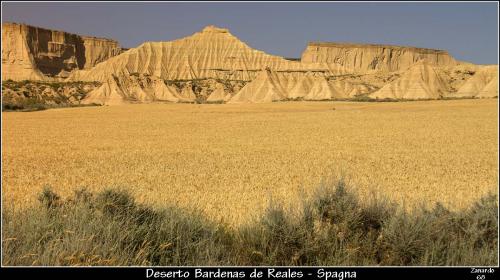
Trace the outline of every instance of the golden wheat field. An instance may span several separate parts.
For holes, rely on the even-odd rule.
[[[36,112],[2,112],[3,206],[21,208],[36,202],[38,194],[46,184],[65,197],[80,187],[96,190],[108,187],[128,189],[139,201],[154,206],[176,205],[199,208],[215,219],[238,225],[261,212],[270,199],[293,205],[317,186],[321,178],[344,175],[362,196],[382,195],[406,205],[439,202],[456,209],[468,206],[487,192],[497,192],[498,176],[498,99],[486,100],[467,100],[382,103],[318,102],[290,102],[266,104],[217,105],[173,104],[141,104],[110,107],[93,107],[58,109]]]

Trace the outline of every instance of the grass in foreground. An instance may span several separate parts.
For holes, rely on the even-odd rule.
[[[432,209],[417,209],[409,213],[383,199],[376,199],[362,203],[355,194],[348,189],[343,181],[322,185],[313,197],[292,211],[288,211],[279,205],[270,205],[261,218],[237,229],[209,221],[198,212],[172,208],[156,210],[137,204],[130,195],[122,191],[108,190],[95,194],[82,190],[76,192],[72,198],[63,201],[57,194],[46,188],[39,198],[40,206],[15,213],[4,208],[3,225],[3,265],[466,265],[497,265],[497,250],[498,206],[494,195],[486,196],[469,209],[459,212],[452,212],[438,204]]]

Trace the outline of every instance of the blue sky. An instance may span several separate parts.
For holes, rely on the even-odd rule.
[[[329,41],[405,45],[448,50],[457,59],[483,64],[498,64],[498,3],[462,3],[335,3],[331,2],[303,3],[159,3],[28,3],[2,2],[2,22],[17,22],[66,31],[79,34],[113,38],[119,41],[123,47],[134,47],[145,41],[167,41],[187,36],[211,24],[230,29],[231,33],[255,48],[273,54],[288,57],[300,57],[308,41]]]

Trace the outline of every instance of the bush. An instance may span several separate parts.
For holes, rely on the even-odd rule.
[[[5,265],[244,265],[312,265],[316,266],[333,265],[434,265],[489,266],[497,264],[498,224],[498,208],[496,195],[487,195],[469,209],[457,212],[450,211],[440,204],[431,209],[417,209],[407,211],[383,198],[377,198],[362,202],[343,180],[332,183],[323,183],[310,199],[304,201],[300,207],[293,206],[300,211],[288,211],[281,205],[272,202],[260,218],[235,229],[230,229],[227,225],[214,223],[193,210],[187,211],[173,207],[157,210],[137,204],[129,194],[121,190],[111,189],[94,194],[83,189],[76,191],[73,197],[63,200],[49,188],[45,188],[39,197],[41,205],[21,211],[3,210],[3,259]]]
[[[22,110],[25,108],[22,105],[6,103],[3,103],[2,106],[2,111],[11,111]]]
[[[225,251],[223,247],[224,235],[219,228],[196,213],[187,212],[174,208],[169,208],[159,211],[137,205],[129,194],[118,190],[108,190],[94,195],[84,190],[77,191],[73,197],[54,206],[54,201],[59,201],[59,196],[47,189],[39,196],[44,208],[35,207],[21,212],[6,212],[3,219],[5,247],[3,252],[6,265],[155,265],[172,265],[219,264]]]
[[[60,202],[60,197],[55,193],[54,193],[47,185],[39,196],[38,199],[41,203],[43,205],[47,208],[52,208],[58,206]]]
[[[4,91],[2,111],[37,111],[51,108],[70,107],[74,107],[79,106],[78,102],[84,98],[91,89],[90,87],[84,90],[83,87],[87,85],[94,86],[101,84],[96,82],[83,82],[79,81],[73,82],[57,82],[35,81],[16,81],[8,80],[2,82],[2,91]],[[49,95],[44,92],[49,87],[57,93],[54,95]],[[63,89],[70,89],[65,94]]]

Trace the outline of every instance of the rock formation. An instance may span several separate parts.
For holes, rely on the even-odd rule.
[[[383,87],[369,96],[378,99],[383,99],[387,98],[392,99],[436,99],[445,96],[450,91],[446,84],[445,80],[443,78],[426,60],[423,60],[414,65],[399,78],[387,84]]]
[[[58,83],[42,81],[15,81],[7,80],[2,82],[2,107],[8,110],[13,109],[22,110],[26,109],[62,107],[72,106],[81,104],[81,101],[86,97],[88,93],[100,86],[99,83],[91,82],[78,82]]]
[[[63,78],[68,77],[69,73],[77,69],[88,69],[105,60],[120,53],[121,49],[116,41],[107,39],[84,36],[73,34],[20,24],[12,23],[2,23],[2,80],[12,79],[13,80],[49,80],[52,78]]]
[[[301,69],[302,65],[295,61],[290,61],[278,56],[273,56],[251,48],[234,36],[226,29],[208,26],[201,31],[185,38],[167,42],[148,42],[127,51],[103,63],[88,71],[79,71],[73,74],[72,79],[77,80],[93,80],[104,81],[109,75],[121,72],[149,74],[168,80],[184,80],[214,78],[232,80],[251,80],[256,77],[256,73],[266,67],[275,70],[284,70]]]
[[[301,61],[304,63],[322,63],[330,65],[335,65],[350,69],[354,72],[365,72],[373,70],[382,71],[392,71],[405,70],[417,62],[425,59],[429,64],[441,66],[446,66],[453,65],[457,63],[446,51],[421,48],[384,45],[368,44],[335,43],[320,42],[310,42],[303,53]]]
[[[487,98],[498,97],[498,87],[499,79],[497,74],[485,87],[484,87],[476,97],[483,98]]]
[[[478,96],[483,97],[493,97],[498,95],[498,66],[485,66],[476,71],[473,76],[466,81],[459,89],[455,94],[455,96],[460,97]],[[496,95],[493,91],[495,90],[495,84],[496,86]],[[483,93],[483,89],[485,92]]]
[[[206,100],[208,102],[223,102],[227,101],[232,97],[230,93],[225,91],[224,85],[217,83],[214,90],[212,91]]]
[[[243,103],[248,102],[255,103],[259,103],[290,100],[329,100],[337,98],[346,98],[347,94],[342,90],[329,83],[324,76],[311,73],[291,72],[293,73],[281,72],[276,72],[269,69],[260,72],[258,76],[244,87],[233,97],[229,101],[229,103]]]
[[[328,83],[324,77],[318,77],[308,84],[312,84],[312,85],[307,92],[308,93],[304,96],[304,100],[314,100],[318,101],[323,100],[342,99],[347,97],[347,94],[341,90]]]
[[[286,96],[281,87],[278,80],[284,81],[284,79],[280,79],[277,74],[272,72],[268,69],[260,72],[254,80],[243,87],[234,97],[230,99],[229,103],[243,103],[247,102],[256,103],[270,102],[282,100],[286,98]]]
[[[18,24],[2,24],[2,80],[57,80],[67,82],[98,82],[103,84],[87,94],[82,103],[114,104],[163,101],[168,102],[227,103],[285,101],[289,100],[400,99],[428,99],[474,97],[482,98],[498,96],[498,66],[483,66],[457,61],[445,51],[420,48],[382,45],[310,42],[299,60],[270,55],[252,48],[223,28],[208,26],[188,37],[166,42],[146,42],[137,47],[126,50],[121,49],[116,41],[83,36]]]
[[[193,100],[192,96],[184,96],[183,94],[179,94],[175,88],[166,85],[163,80],[156,77],[141,74],[135,75],[120,74],[116,76],[111,77],[98,88],[90,92],[82,103],[89,104],[116,105],[126,103],[145,103],[159,101],[177,102],[182,101],[189,101]]]

